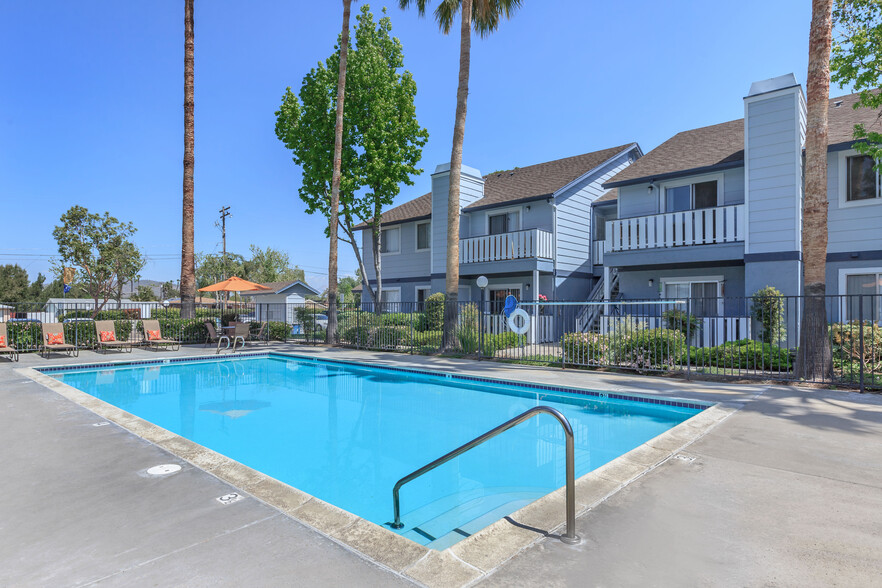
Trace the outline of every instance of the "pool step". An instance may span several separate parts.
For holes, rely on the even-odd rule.
[[[483,488],[464,493],[457,493],[443,498],[406,515],[405,523],[423,520],[405,531],[403,535],[417,542],[435,549],[444,549],[480,530],[489,524],[515,511],[545,494],[547,490],[531,488],[512,487],[510,488]]]

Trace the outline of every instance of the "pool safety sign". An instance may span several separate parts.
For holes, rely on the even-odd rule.
[[[505,300],[503,312],[507,320],[507,324],[510,330],[519,335],[524,335],[529,331],[530,325],[530,317],[525,310],[518,308],[518,302],[516,297],[512,295],[508,295]]]

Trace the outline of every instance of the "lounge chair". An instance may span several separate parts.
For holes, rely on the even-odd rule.
[[[119,349],[130,352],[132,351],[132,345],[130,341],[122,341],[117,338],[115,331],[115,323],[111,320],[95,321],[95,326],[97,338],[97,345],[100,350],[113,349]]]
[[[12,361],[18,361],[19,357],[19,354],[16,348],[12,346],[9,337],[6,323],[0,323],[0,354],[11,354],[12,357]]]
[[[205,345],[207,347],[209,343],[217,342],[216,350],[216,354],[219,353],[221,343],[225,340],[228,349],[230,345],[230,338],[226,334],[218,335],[216,327],[214,322],[210,320],[206,320],[204,323],[207,335]]]
[[[180,341],[163,338],[162,335],[159,320],[142,320],[141,324],[144,334],[144,340],[149,347],[156,348],[164,347],[169,348],[173,351],[180,349]]]
[[[42,347],[41,354],[48,358],[51,351],[63,351],[67,352],[69,356],[78,356],[78,346],[67,343],[65,339],[63,325],[60,323],[41,323],[42,337]]]

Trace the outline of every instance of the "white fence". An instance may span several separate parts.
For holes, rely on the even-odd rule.
[[[743,204],[700,209],[607,221],[606,232],[606,252],[612,252],[656,248],[664,248],[743,241],[746,230]]]
[[[553,255],[553,237],[551,232],[538,229],[529,229],[521,231],[461,239],[460,244],[460,263],[474,263],[536,258],[551,259]]]

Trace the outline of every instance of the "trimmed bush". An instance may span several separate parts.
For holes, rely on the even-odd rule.
[[[667,370],[672,368],[680,357],[686,346],[685,336],[679,330],[667,329],[651,329],[638,331],[621,341],[619,350],[620,355],[617,359],[620,365],[631,367],[641,370]]]
[[[767,343],[745,339],[737,341],[728,342],[718,346],[709,348],[691,348],[689,359],[692,366],[702,367],[787,371],[791,370],[791,355],[789,350]],[[686,363],[686,356],[685,352],[680,356],[681,363]]]
[[[420,352],[433,352],[438,350],[441,346],[443,336],[443,332],[440,330],[431,330],[427,331],[414,332],[414,344]]]
[[[426,323],[425,330],[434,331],[442,330],[443,326],[445,302],[446,298],[445,294],[440,292],[430,295],[426,300],[425,305],[426,309],[425,311]]]
[[[516,335],[518,334],[508,331],[503,333],[493,334],[484,334],[484,347],[483,351],[485,356],[492,357],[499,351],[511,348],[520,347],[526,344],[526,335]]]
[[[480,352],[480,313],[477,305],[469,303],[460,306],[457,326],[456,331],[456,335],[462,351],[469,354]]]
[[[285,322],[275,321],[267,321],[267,335],[269,340],[278,341],[285,341],[288,337],[292,327],[293,326]],[[255,323],[252,327],[252,332],[255,333],[260,329],[260,323]]]
[[[688,331],[690,335],[695,333],[701,329],[702,323],[700,318],[678,309],[671,309],[662,313],[665,325],[669,329],[678,330],[686,336]]]
[[[370,336],[371,327],[366,325],[361,325],[357,326],[350,326],[342,330],[340,336],[340,342],[350,345],[366,347]]]
[[[606,361],[609,348],[609,340],[607,336],[596,333],[575,333],[564,333],[561,342],[563,349],[564,363],[578,365],[601,365]]]
[[[751,316],[762,324],[762,342],[771,343],[777,342],[784,338],[785,333],[784,322],[784,309],[785,299],[781,292],[773,287],[767,286],[754,293],[751,304]]]
[[[368,340],[368,345],[370,348],[383,349],[395,348],[403,346],[410,346],[412,342],[409,327],[397,326],[379,326],[370,330]]]

